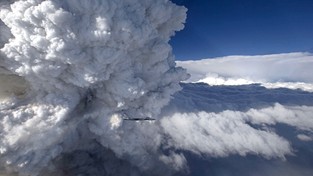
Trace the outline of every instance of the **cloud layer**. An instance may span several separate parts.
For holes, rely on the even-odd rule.
[[[237,171],[239,176],[243,174],[258,175],[257,172],[267,175],[310,175],[313,155],[312,149],[313,121],[313,99],[312,95],[313,85],[312,74],[313,58],[310,53],[290,53],[260,56],[232,56],[194,61],[177,61],[178,65],[184,67],[191,75],[190,79],[185,82],[191,82],[182,84],[184,88],[181,92],[177,93],[171,103],[164,110],[166,118],[162,119],[164,130],[172,137],[169,144],[180,150],[187,150],[199,155],[209,157],[229,157],[221,159],[212,159],[202,162],[213,166],[209,169],[193,166],[193,173],[202,173],[206,172],[215,175],[232,174]],[[249,154],[261,155],[265,158],[285,158],[286,162],[281,162],[275,159],[263,160]],[[186,161],[199,162],[199,160],[189,156]],[[237,157],[231,154],[238,154],[246,157]],[[246,167],[253,167],[254,171]]]
[[[231,56],[193,61],[177,61],[177,64],[187,69],[191,76],[188,82],[204,82],[213,85],[239,85],[256,83],[260,83],[268,88],[275,88],[284,87],[292,89],[301,89],[312,92],[313,83],[313,79],[311,75],[313,75],[312,69],[310,69],[313,65],[313,56],[309,53],[288,53],[284,54],[263,55],[257,56]]]
[[[227,156],[231,154],[236,154],[245,155],[250,153],[259,154],[267,157],[282,157],[293,152],[292,145],[285,139],[277,135],[274,126],[281,123],[299,130],[297,138],[302,139],[310,139],[301,133],[301,131],[310,134],[313,132],[313,100],[313,94],[311,93],[298,90],[281,89],[267,89],[258,85],[224,86],[211,86],[204,84],[188,84],[183,84],[183,90],[176,94],[172,101],[164,110],[164,116],[167,116],[161,122],[165,132],[169,134],[172,138],[171,144],[180,149],[188,150],[198,154],[202,154],[212,156]]]

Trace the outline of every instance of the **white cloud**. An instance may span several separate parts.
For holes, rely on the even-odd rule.
[[[187,69],[191,76],[187,82],[198,82],[207,83],[209,86],[198,84],[184,84],[184,90],[176,95],[176,97],[167,109],[169,116],[162,120],[162,125],[167,133],[174,138],[168,145],[172,145],[177,148],[211,156],[225,156],[236,153],[242,155],[249,153],[253,153],[262,155],[266,157],[283,157],[293,152],[292,145],[287,139],[279,137],[275,127],[279,123],[298,129],[297,139],[304,141],[310,141],[311,137],[300,133],[303,132],[312,133],[313,129],[313,109],[311,92],[313,92],[313,81],[312,76],[313,56],[309,53],[289,53],[287,54],[282,54],[259,56],[232,56],[194,61],[178,61],[177,64]],[[261,140],[262,145],[257,145]],[[175,112],[170,110],[175,108]]]
[[[293,89],[300,89],[312,92],[313,83],[313,79],[311,75],[313,75],[312,66],[313,68],[313,56],[309,53],[288,53],[286,54],[281,54],[253,56],[231,56],[193,61],[177,61],[177,64],[187,69],[191,76],[188,82],[204,82],[213,85],[241,85],[246,84],[259,83],[268,88],[274,88],[283,87]]]
[[[273,107],[269,107],[262,109],[256,110],[258,109],[250,109],[250,110],[246,112],[245,118],[249,121],[255,124],[270,124],[283,123],[297,128],[302,130],[313,131],[313,107],[311,106],[294,106],[290,107],[286,106],[283,106],[279,104],[275,104]]]
[[[273,131],[269,131],[265,126],[269,127],[278,123],[285,124],[292,126],[300,130],[305,130],[313,132],[313,107],[300,106],[292,107],[286,107],[276,103],[274,106],[261,109],[251,109],[245,112],[228,110],[218,113],[199,112],[195,113],[177,113],[161,120],[161,125],[166,133],[172,138],[167,145],[172,145],[178,149],[188,150],[198,154],[202,154],[212,156],[227,156],[231,154],[237,154],[241,155],[252,154],[257,154],[262,155],[268,158],[273,157],[282,157],[293,152],[291,146],[287,140],[279,136]],[[261,125],[263,129],[252,127],[249,123],[257,125]]]
[[[268,158],[275,157],[283,157],[287,154],[291,153],[291,147],[288,141],[269,131],[259,130],[252,127],[245,123],[240,112],[225,111],[219,114],[201,112],[197,113],[175,114],[171,117],[162,120],[162,128],[163,126],[165,131],[172,139],[169,145],[172,145],[178,149],[188,150],[198,154],[219,157],[224,157],[233,154],[238,154],[244,156],[247,154],[256,154],[262,155]]]
[[[313,140],[312,137],[304,134],[298,134],[297,137],[299,140],[304,141],[312,141]]]
[[[313,85],[312,83],[296,82],[276,82],[274,83],[261,83],[261,85],[267,88],[272,89],[279,88],[283,88],[294,89],[294,90],[298,89],[309,92],[313,92]]]

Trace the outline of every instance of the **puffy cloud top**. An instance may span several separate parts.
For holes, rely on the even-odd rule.
[[[9,91],[15,95],[5,99],[1,102],[0,123],[0,138],[1,164],[25,174],[33,175],[37,173],[54,158],[63,152],[74,150],[72,145],[78,145],[74,141],[86,141],[97,138],[99,142],[106,146],[120,146],[113,149],[120,156],[131,151],[132,147],[120,145],[120,139],[134,138],[131,133],[124,132],[127,128],[123,126],[121,118],[142,118],[151,117],[156,118],[162,107],[168,103],[172,94],[180,89],[179,82],[187,77],[183,69],[175,67],[174,59],[168,41],[175,31],[181,30],[186,17],[186,8],[177,6],[170,1],[136,0],[111,1],[107,0],[23,0],[1,2],[0,18],[2,21],[0,25],[1,33],[1,51],[0,68],[6,72],[2,71],[3,79],[11,80],[8,74],[25,81],[12,86],[22,87],[26,92],[22,98],[16,96],[16,92],[7,87],[0,90]],[[85,129],[77,129],[80,124]],[[81,137],[82,133],[89,134]],[[12,94],[3,94],[4,97]]]

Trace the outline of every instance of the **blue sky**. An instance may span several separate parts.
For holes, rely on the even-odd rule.
[[[186,25],[184,30],[179,32],[173,37],[171,41],[177,60],[201,59],[205,58],[232,55],[257,55],[306,51],[313,52],[313,0],[171,0],[180,5],[185,5],[188,9],[188,16]]]

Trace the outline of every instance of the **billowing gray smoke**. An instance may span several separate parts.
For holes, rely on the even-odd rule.
[[[5,173],[17,172],[21,175],[34,175],[46,173],[60,175],[65,173],[71,175],[126,174],[116,169],[116,163],[130,173],[139,174],[147,171],[173,163],[169,168],[178,169],[184,166],[184,157],[178,154],[161,155],[159,151],[161,139],[157,126],[147,123],[139,123],[121,120],[127,118],[158,118],[161,108],[169,102],[171,95],[180,89],[179,82],[187,77],[184,70],[176,67],[168,41],[175,31],[181,30],[186,17],[186,8],[177,6],[168,0],[125,0],[121,1],[99,0],[22,0],[1,2],[0,19],[1,43],[0,78],[2,83],[0,87],[0,164]],[[163,168],[164,174],[172,172]]]

